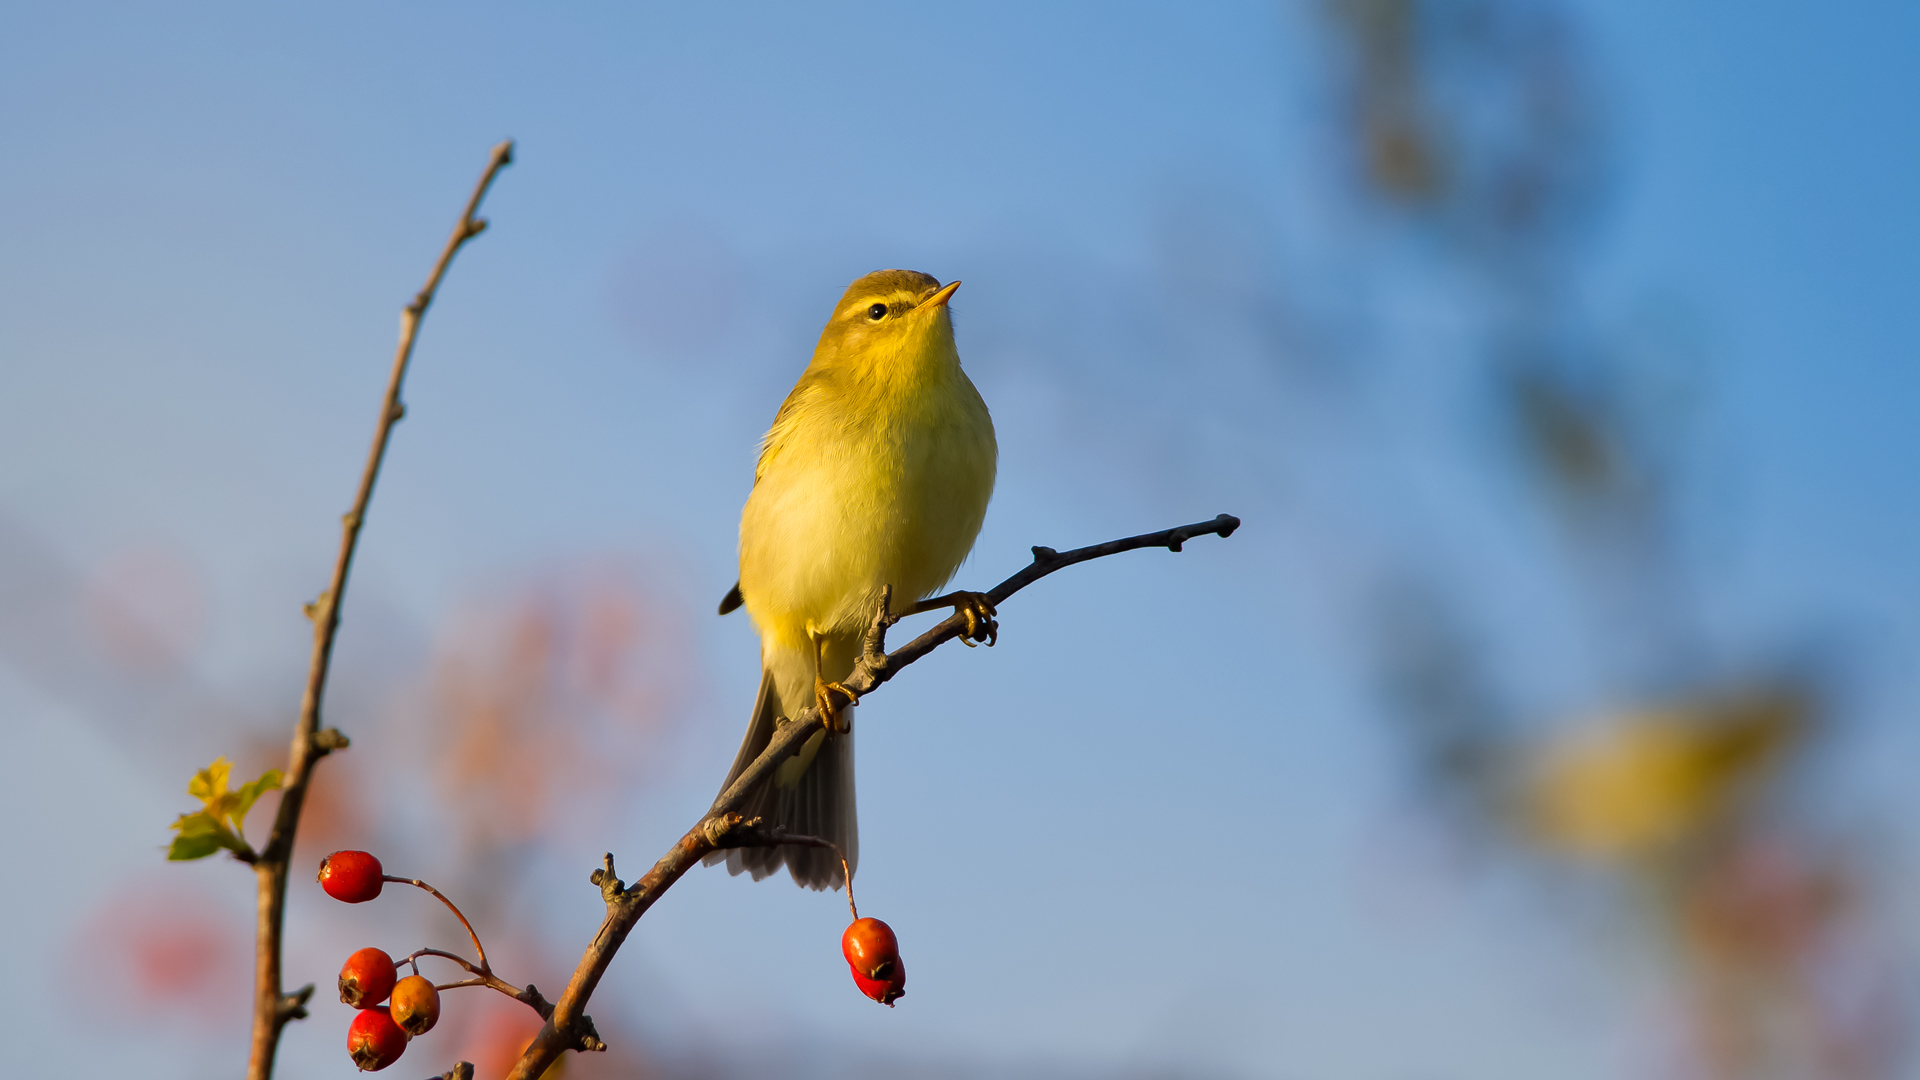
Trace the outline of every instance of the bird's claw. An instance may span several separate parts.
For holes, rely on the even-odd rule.
[[[983,641],[991,648],[997,641],[997,610],[986,593],[963,592],[954,595],[955,612],[965,618],[968,627],[961,640],[970,648]]]
[[[825,728],[828,732],[843,733],[850,731],[850,722],[843,714],[843,710],[858,704],[859,696],[841,683],[829,682],[816,678],[816,705],[822,716]],[[847,699],[844,706],[837,703],[834,698],[835,693]]]

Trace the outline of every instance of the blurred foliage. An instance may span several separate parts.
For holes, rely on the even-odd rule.
[[[1632,711],[1583,727],[1570,725],[1541,748],[1526,782],[1520,812],[1525,827],[1544,847],[1580,858],[1616,861],[1652,859],[1702,839],[1737,813],[1797,741],[1808,713],[1805,700],[1789,690],[1676,703]]]
[[[1500,468],[1514,467],[1573,544],[1538,560],[1566,578],[1562,616],[1598,644],[1579,656],[1588,708],[1526,708],[1516,656],[1482,640],[1524,640],[1540,630],[1507,625],[1468,578],[1441,563],[1394,568],[1372,627],[1381,690],[1413,777],[1454,830],[1527,862],[1599,871],[1573,878],[1624,899],[1647,944],[1665,957],[1691,1047],[1682,1066],[1705,1077],[1883,1077],[1898,1071],[1903,998],[1881,965],[1840,962],[1848,946],[1873,941],[1871,878],[1815,820],[1803,786],[1811,752],[1840,725],[1803,673],[1759,657],[1728,663],[1741,648],[1703,634],[1686,565],[1685,417],[1700,387],[1685,350],[1603,330],[1581,302],[1588,238],[1599,233],[1608,174],[1605,110],[1574,11],[1552,0],[1326,0],[1325,12],[1349,202],[1380,227],[1410,231],[1433,257],[1433,284],[1473,327],[1467,344],[1506,439]]]
[[[1348,155],[1361,189],[1390,207],[1437,227],[1451,240],[1490,258],[1511,258],[1570,239],[1587,221],[1601,190],[1600,112],[1573,21],[1557,5],[1496,0],[1328,0],[1326,9],[1345,68],[1342,80]]]

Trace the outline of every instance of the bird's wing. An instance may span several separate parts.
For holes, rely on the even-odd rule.
[[[821,397],[830,393],[830,376],[822,369],[810,368],[800,378],[779,409],[773,423],[762,440],[755,476],[756,485],[781,453],[802,412]]]

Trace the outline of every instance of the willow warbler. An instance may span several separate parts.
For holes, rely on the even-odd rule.
[[[834,842],[854,867],[858,857],[851,720],[854,696],[836,684],[850,674],[884,587],[891,586],[895,614],[950,604],[991,626],[992,608],[980,594],[958,593],[919,603],[948,581],[971,549],[982,522],[995,480],[997,448],[989,410],[959,364],[948,303],[960,282],[945,285],[921,272],[883,269],[849,285],[819,338],[810,364],[783,403],[762,442],[753,488],[741,515],[738,582],[719,607],[723,615],[743,604],[760,634],[763,672],[751,722],[723,790],[764,750],[778,725],[816,703],[828,721],[741,810],[773,827]],[[826,848],[796,847],[734,849],[708,858],[761,879],[786,864],[799,885],[837,889],[844,881],[840,860]]]

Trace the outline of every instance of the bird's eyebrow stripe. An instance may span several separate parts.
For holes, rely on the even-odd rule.
[[[908,291],[897,291],[887,294],[872,294],[851,303],[842,309],[837,317],[849,317],[857,313],[863,317],[869,308],[876,303],[886,303],[891,311],[896,303],[904,302],[910,307],[918,305],[918,294]]]

